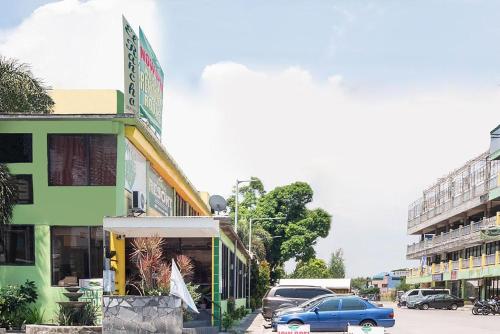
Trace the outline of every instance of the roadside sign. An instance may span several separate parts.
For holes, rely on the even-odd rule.
[[[384,334],[384,327],[378,327],[358,326],[348,326],[348,330],[347,333],[350,334]]]
[[[286,324],[284,325],[278,325],[277,328],[277,334],[310,334],[310,325],[306,324],[298,325],[300,324]]]

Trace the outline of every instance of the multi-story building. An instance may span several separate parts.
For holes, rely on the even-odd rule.
[[[238,306],[246,304],[247,289],[246,282],[248,253],[230,225],[212,217],[206,194],[197,191],[147,124],[135,115],[124,112],[122,92],[113,90],[51,91],[55,104],[54,113],[46,115],[28,114],[0,114],[0,162],[6,163],[18,183],[19,197],[10,225],[0,225],[0,287],[9,284],[23,283],[28,279],[35,281],[39,294],[38,304],[43,305],[45,320],[53,320],[58,301],[65,301],[63,285],[80,283],[82,279],[102,279],[106,263],[111,264],[117,294],[125,294],[130,287],[127,283],[133,279],[134,269],[130,261],[130,239],[103,230],[103,217],[128,217],[131,213],[133,192],[140,195],[145,203],[143,216],[186,217],[181,220],[186,226],[200,224],[207,221],[217,221],[216,233],[204,233],[202,228],[187,238],[167,238],[164,251],[169,256],[181,253],[192,258],[195,266],[193,281],[201,286],[201,291],[207,298],[199,307],[206,307],[215,320],[219,319],[229,297],[234,297]],[[238,246],[234,257],[235,241]]]
[[[425,287],[445,287],[451,289],[452,293],[463,298],[474,297],[486,298],[500,294],[500,125],[491,132],[491,141],[490,150],[482,153],[439,180],[423,192],[423,196],[409,206],[407,230],[408,234],[418,236],[419,241],[407,246],[407,259],[420,260],[419,268],[411,270],[406,279],[407,283],[418,284]]]

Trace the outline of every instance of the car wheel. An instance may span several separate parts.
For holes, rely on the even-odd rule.
[[[297,325],[303,325],[303,322],[302,322],[298,320],[291,320],[293,321],[289,321],[288,324]]]
[[[457,310],[458,306],[457,304],[452,304],[450,307],[451,310]]]
[[[376,323],[373,321],[369,320],[365,320],[360,323],[360,326],[365,327],[376,327]]]
[[[422,310],[428,310],[429,309],[429,305],[427,304],[422,304],[421,307]]]

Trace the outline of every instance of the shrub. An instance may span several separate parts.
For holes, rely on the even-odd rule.
[[[57,321],[59,325],[64,326],[92,326],[96,325],[99,310],[97,306],[96,306],[91,303],[87,303],[84,307],[80,308],[72,308],[59,305],[59,311],[57,315]]]
[[[34,303],[38,297],[37,289],[34,282],[27,280],[24,284],[18,285],[10,285],[0,288],[0,327],[11,329],[20,329],[23,324],[28,323],[29,318],[29,304]]]
[[[225,312],[227,313],[224,313],[222,321],[222,327],[223,327],[225,331],[227,331],[232,327],[234,323],[234,319],[233,318],[229,312]]]

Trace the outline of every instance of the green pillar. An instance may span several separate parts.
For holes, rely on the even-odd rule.
[[[220,296],[220,278],[221,270],[219,261],[220,251],[220,240],[217,236],[212,238],[213,241],[212,246],[213,244],[212,257],[213,262],[212,269],[213,267],[212,280],[213,278],[212,287],[212,298],[214,303],[212,305],[212,320],[213,326],[220,327],[221,325],[221,311],[220,307],[221,303]]]
[[[465,299],[465,287],[466,285],[465,280],[462,279],[460,284],[460,298]]]

